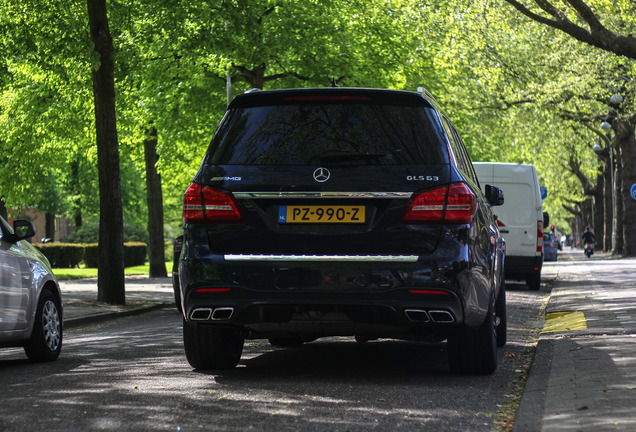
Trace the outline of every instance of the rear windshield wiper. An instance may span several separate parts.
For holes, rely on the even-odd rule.
[[[386,154],[382,153],[373,153],[351,152],[328,152],[320,156],[320,163],[337,162],[344,162],[362,160],[369,160],[380,159],[386,157]]]

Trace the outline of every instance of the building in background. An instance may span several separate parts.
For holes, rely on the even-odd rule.
[[[66,237],[75,230],[75,228],[73,220],[64,216],[51,216],[49,222],[52,226],[52,237],[46,235],[47,215],[45,212],[32,208],[24,211],[14,217],[9,217],[8,221],[11,226],[13,225],[13,221],[17,219],[24,219],[29,220],[35,225],[36,234],[31,240],[32,243],[40,243],[44,242],[44,239],[51,239],[50,241],[64,242]]]

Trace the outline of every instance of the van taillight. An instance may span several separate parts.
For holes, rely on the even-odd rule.
[[[413,224],[436,223],[463,224],[472,222],[476,211],[475,200],[475,196],[469,188],[463,183],[456,183],[448,186],[444,186],[425,191],[418,194],[411,200],[408,209],[403,218],[403,222]]]
[[[225,222],[235,222],[241,220],[241,216],[234,200],[230,194],[205,186],[196,183],[192,183],[184,195],[184,201],[183,214],[185,223]]]
[[[539,220],[537,224],[537,245],[536,252],[538,253],[542,253],[543,251],[543,246],[544,230],[543,221]]]

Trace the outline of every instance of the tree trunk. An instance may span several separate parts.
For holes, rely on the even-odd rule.
[[[612,174],[611,170],[612,166],[609,161],[610,154],[608,151],[608,158],[604,158],[603,179],[603,194],[604,198],[603,203],[603,209],[605,225],[604,226],[603,236],[604,246],[603,250],[608,253],[612,248],[612,229],[613,219],[612,196]]]
[[[585,226],[583,221],[584,217],[583,215],[584,207],[584,201],[579,204],[580,211],[575,217],[575,223],[573,229],[574,245],[578,247],[581,242],[582,233]]]
[[[44,237],[48,238],[51,242],[55,241],[55,214],[54,214],[47,212],[45,214],[45,230]]]
[[[606,225],[604,210],[605,205],[604,188],[604,179],[602,175],[597,175],[597,181],[593,197],[594,208],[593,206],[594,216],[593,228],[595,235],[595,248],[598,250],[604,250],[604,229]]]
[[[265,72],[266,68],[265,64],[261,64],[261,65],[253,67],[252,69],[247,69],[246,67],[242,66],[233,65],[234,68],[240,72],[243,77],[243,80],[249,84],[253,88],[263,89],[264,84],[265,80]]]
[[[125,304],[124,256],[123,237],[123,222],[118,141],[116,123],[113,46],[108,24],[106,0],[87,0],[90,35],[96,52],[99,56],[99,67],[92,72],[95,109],[100,205],[98,276],[98,301],[110,304]]]
[[[577,237],[579,242],[581,242],[582,234],[586,227],[588,226],[592,229],[594,229],[594,213],[593,209],[594,205],[594,200],[592,196],[587,196],[585,200],[580,204],[581,208],[581,230]]]
[[[623,152],[620,146],[616,146],[616,156],[615,179],[615,202],[614,209],[616,222],[615,231],[615,248],[614,253],[621,255],[624,253],[623,221],[622,217],[624,213],[623,208],[623,201],[620,195],[620,191],[622,187],[622,174],[623,170],[621,166],[621,161]]]
[[[620,187],[617,192],[618,199],[622,202],[621,229],[623,240],[623,256],[632,257],[636,256],[636,225],[634,221],[636,218],[636,199],[632,198],[631,193],[631,189],[632,185],[636,184],[636,150],[636,138],[633,125],[625,121],[615,121],[613,126],[616,133],[617,143],[620,148],[620,162],[621,180]]]
[[[156,164],[159,158],[156,151],[157,141],[157,131],[153,128],[148,138],[144,141],[144,145],[146,172],[146,182],[148,214],[148,224],[149,242],[148,246],[149,260],[149,277],[167,277],[167,273],[165,263],[165,251],[163,225],[163,202],[161,184],[161,178],[156,168]]]

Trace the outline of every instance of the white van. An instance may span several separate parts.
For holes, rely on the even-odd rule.
[[[540,286],[541,271],[543,262],[543,239],[544,221],[540,188],[536,169],[533,165],[525,164],[482,162],[474,162],[474,166],[481,188],[488,184],[501,188],[504,195],[504,204],[496,209],[500,231],[506,242],[506,252],[504,266],[506,279],[525,280],[530,290],[538,290]]]

